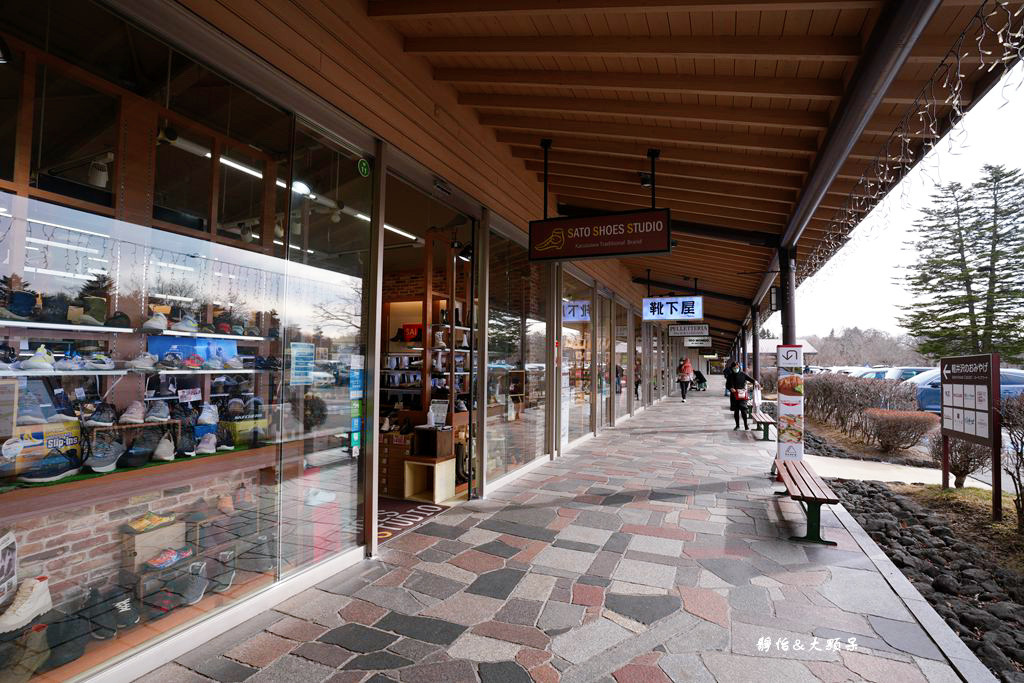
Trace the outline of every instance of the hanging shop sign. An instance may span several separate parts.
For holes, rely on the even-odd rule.
[[[674,324],[668,326],[668,337],[697,337],[709,335],[709,326],[706,324]]]
[[[778,345],[777,350],[778,388],[778,458],[782,460],[802,460],[804,445],[804,403],[803,358],[802,345]]]
[[[696,320],[703,319],[703,296],[672,296],[670,297],[655,297],[643,299],[643,320],[648,321]]]
[[[712,339],[708,336],[697,336],[695,337],[688,337],[684,338],[684,347],[689,348],[693,348],[712,347]]]
[[[529,260],[573,260],[671,252],[671,236],[670,213],[669,209],[649,209],[578,218],[559,218],[530,221]]]
[[[562,323],[575,322],[591,322],[590,311],[592,302],[589,300],[573,300],[562,302]]]

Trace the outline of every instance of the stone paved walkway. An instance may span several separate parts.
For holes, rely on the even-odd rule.
[[[693,393],[685,405],[668,400],[585,443],[567,457],[537,469],[489,497],[449,510],[432,522],[381,547],[380,560],[363,562],[150,674],[143,681],[310,681],[513,682],[802,681],[954,681],[959,680],[912,614],[833,513],[822,510],[826,536],[839,544],[837,548],[801,545],[784,540],[801,530],[804,517],[794,502],[777,498],[766,476],[774,444],[757,443],[752,432],[734,432],[719,383],[705,393]]]

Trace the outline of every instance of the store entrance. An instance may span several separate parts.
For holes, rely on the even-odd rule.
[[[424,524],[444,509],[467,499],[474,475],[471,434],[476,347],[476,312],[472,258],[473,220],[397,178],[389,175],[386,190],[381,329],[378,539],[382,543]]]

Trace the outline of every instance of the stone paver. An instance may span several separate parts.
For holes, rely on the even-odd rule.
[[[712,377],[709,392],[693,394],[686,404],[665,401],[579,445],[564,458],[542,465],[487,497],[446,510],[422,526],[381,545],[379,559],[358,563],[146,676],[144,681],[310,681],[335,683],[482,682],[600,683],[710,681],[954,681],[957,676],[917,620],[939,620],[922,601],[909,610],[832,511],[822,516],[839,548],[799,545],[785,539],[805,520],[797,504],[772,495],[777,486],[767,477],[775,444],[758,442],[753,433],[733,431],[719,377]],[[852,637],[862,645],[860,651],[793,650],[794,643]],[[775,649],[785,639],[790,650]]]

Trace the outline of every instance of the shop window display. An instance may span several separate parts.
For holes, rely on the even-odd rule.
[[[643,341],[643,324],[641,316],[634,312],[634,364],[633,385],[632,389],[634,398],[634,406],[638,407],[646,405],[646,392],[644,388],[644,372],[643,368],[644,364]]]
[[[598,429],[608,424],[612,408],[610,400],[614,378],[614,371],[611,361],[611,343],[610,330],[612,322],[611,315],[611,302],[608,298],[599,295],[597,299],[598,304],[597,317],[595,356],[597,371],[597,408],[596,415]]]
[[[561,372],[563,443],[573,441],[591,432],[591,384],[592,316],[593,288],[568,274],[563,274],[562,311]]]
[[[628,415],[628,396],[630,389],[628,385],[628,364],[629,360],[628,345],[627,310],[621,303],[613,302],[614,317],[614,346],[613,353],[614,369],[612,374],[613,380],[613,387],[614,415],[616,420]]]
[[[529,263],[525,248],[492,232],[490,248],[490,257],[487,380],[488,394],[486,444],[487,475],[490,480],[516,469],[545,454],[546,374],[546,355],[548,327],[547,292],[548,266]]]

